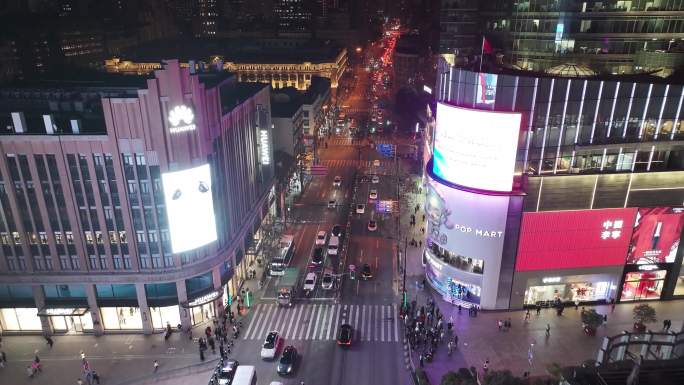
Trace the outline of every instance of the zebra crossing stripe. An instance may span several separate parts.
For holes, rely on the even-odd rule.
[[[296,336],[297,330],[301,315],[303,311],[303,307],[298,307],[295,312],[295,316],[293,316],[293,323],[292,321],[289,328],[288,326],[288,330],[287,332],[288,338],[294,339]]]
[[[267,315],[263,323],[260,327],[257,333],[254,337],[261,336],[265,335],[265,330],[268,330],[268,325],[270,322],[271,318],[275,318],[275,315],[277,311],[277,306],[275,305],[269,305],[269,310]]]
[[[270,305],[263,304],[265,305],[254,314],[253,319],[256,319],[256,324],[255,322],[254,328],[250,333],[246,333],[244,337],[246,339],[253,338],[257,334],[261,327],[266,315],[270,313]]]
[[[337,315],[334,320],[334,326],[333,330],[337,331],[340,323],[340,321],[342,310],[342,305],[338,305],[340,304],[336,305]],[[335,338],[335,334],[333,332],[333,338]]]
[[[308,324],[305,336],[303,339],[308,339],[314,320],[313,322],[316,313],[317,307],[319,305],[313,305],[312,308],[310,315],[308,319]]]
[[[361,308],[360,310],[360,306],[357,305],[355,314],[354,329],[356,330],[358,327],[359,315]]]
[[[255,324],[258,323],[259,319],[257,317],[261,309],[261,308],[266,305],[260,304],[258,304],[255,308],[251,319],[247,329],[244,335],[245,340],[246,339]]]
[[[313,307],[307,305],[304,310],[303,313],[303,318],[301,327],[298,339],[304,339],[304,333],[308,326],[310,326],[311,312],[313,311]]]
[[[332,308],[332,314],[328,322],[328,331],[327,329],[326,339],[330,340],[333,326],[333,321],[334,319],[339,317],[339,305],[333,305]]]
[[[380,310],[381,314],[380,318],[381,336],[381,342],[384,342],[385,338],[385,306],[380,306]]]
[[[311,340],[316,339],[316,335],[320,324],[320,318],[323,313],[324,315],[325,309],[324,305],[319,305],[314,328],[313,333],[311,336]]]
[[[365,330],[366,311],[366,305],[362,305],[362,321],[360,326],[361,336],[360,340],[365,340],[367,334]]]
[[[394,323],[394,331],[395,341],[398,342],[399,342],[398,328],[398,325],[397,325],[399,321],[398,318],[396,318],[398,314],[396,304],[393,304],[393,312],[392,316],[394,320],[393,325]]]
[[[322,335],[323,333],[326,320],[326,317],[329,317],[328,312],[328,306],[326,305],[322,305],[322,317],[321,322],[318,322],[318,318],[313,336],[313,339],[322,339],[321,333]],[[320,335],[319,332],[319,325],[320,327]]]
[[[282,336],[285,336],[287,330],[291,324],[292,323],[292,319],[296,313],[296,309],[292,308],[282,311],[285,313],[280,332]]]

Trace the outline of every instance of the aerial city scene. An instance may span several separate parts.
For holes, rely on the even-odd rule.
[[[0,385],[684,385],[684,0],[0,0]]]

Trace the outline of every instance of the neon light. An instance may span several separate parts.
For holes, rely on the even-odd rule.
[[[600,84],[597,102],[596,104],[595,113],[592,125],[591,134],[589,142],[590,144],[593,143],[593,142],[598,115],[602,94],[604,82],[602,81],[601,80]]]
[[[678,125],[679,123],[679,118],[683,100],[684,100],[684,88],[683,86],[682,91],[678,104],[677,112],[673,124],[672,132],[671,132],[670,137],[671,141],[673,139]]]
[[[653,85],[654,84],[650,84],[649,87],[646,103],[643,111],[642,118],[640,123],[640,127],[638,137],[640,139],[642,138],[645,125],[645,119],[650,103],[650,98],[652,93]]]
[[[667,101],[667,97],[669,92],[669,88],[670,84],[666,85],[666,86],[661,106],[657,123],[656,130],[654,135],[654,139],[657,139],[660,131],[660,128],[665,105]]]
[[[546,114],[544,129],[541,148],[540,155],[538,171],[540,174],[542,171],[544,157],[544,153],[546,141],[550,111],[551,106],[553,98],[553,93],[555,81],[555,78],[552,77],[550,90],[549,95],[549,99]]]
[[[564,126],[565,120],[570,89],[572,80],[568,78],[568,81],[564,103],[563,110],[561,125],[559,133],[559,138],[557,148],[556,158],[554,164],[554,168],[553,172],[555,175],[557,171],[557,167],[559,160],[561,147],[563,138]]]
[[[609,122],[609,125],[607,131],[606,138],[610,137],[612,127],[615,108],[619,90],[621,82],[617,82],[616,88],[613,100]]]
[[[633,101],[635,92],[636,84],[637,83],[633,83],[629,102],[624,124],[623,129],[622,137],[625,138],[628,127],[629,119]]]
[[[184,105],[180,105],[173,108],[169,113],[168,120],[171,126],[168,131],[173,134],[185,132],[192,131],[196,129],[196,125],[194,123],[194,119],[195,117],[193,111],[188,107]]]
[[[576,129],[576,131],[574,143],[577,144],[581,128],[582,115],[585,98],[585,94],[587,86],[587,80],[584,81],[584,82],[581,99],[580,104]],[[574,155],[573,153],[573,157],[574,159]]]

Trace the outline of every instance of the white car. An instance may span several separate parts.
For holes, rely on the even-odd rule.
[[[326,271],[323,275],[322,279],[321,284],[322,289],[326,290],[330,290],[333,288],[333,284],[334,280],[332,274]]]
[[[371,179],[371,183],[375,184],[379,183],[379,176],[375,175],[373,175]]]
[[[333,209],[337,208],[336,207],[336,201],[334,200],[329,200],[327,204],[327,207]]]
[[[311,272],[306,275],[306,276],[303,288],[304,291],[312,291],[315,289],[316,283],[316,274],[312,272]]]
[[[327,232],[322,230],[317,233],[317,234],[315,242],[315,245],[325,245],[327,238]]]
[[[372,232],[376,231],[377,229],[377,222],[374,220],[370,220],[368,223],[368,230]]]
[[[364,214],[365,212],[365,205],[363,204],[357,204],[356,209],[356,213],[359,214]]]
[[[277,331],[270,331],[266,337],[262,346],[261,353],[261,359],[274,359],[276,356],[278,348],[281,342],[281,339]]]
[[[373,161],[373,166],[378,167],[380,166],[380,160],[377,160],[377,159]]]
[[[341,185],[342,180],[341,176],[335,176],[334,178],[333,185],[336,187],[340,187]]]
[[[378,198],[378,194],[376,189],[371,189],[369,193],[369,199],[370,199],[374,200]]]

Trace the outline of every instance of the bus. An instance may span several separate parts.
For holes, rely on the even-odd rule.
[[[275,276],[283,276],[285,270],[289,265],[294,254],[294,235],[282,235],[279,241],[276,255],[271,258],[270,267],[270,275]]]
[[[236,371],[232,381],[231,385],[257,385],[257,378],[255,368],[254,366],[239,365]]]

